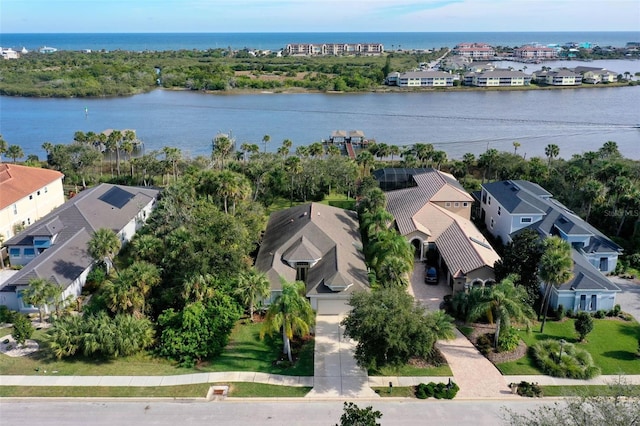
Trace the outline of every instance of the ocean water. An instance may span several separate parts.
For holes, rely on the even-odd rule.
[[[640,31],[633,32],[371,32],[363,33],[343,32],[321,33],[86,33],[72,33],[68,34],[48,33],[37,34],[25,33],[0,34],[0,46],[18,49],[25,47],[30,51],[46,45],[62,50],[107,50],[152,51],[192,49],[201,50],[216,48],[279,50],[292,43],[382,43],[386,50],[428,49],[444,47],[452,47],[461,42],[484,42],[497,46],[519,46],[535,42],[543,44],[564,44],[568,42],[587,42],[601,46],[623,47],[628,42],[640,42]]]

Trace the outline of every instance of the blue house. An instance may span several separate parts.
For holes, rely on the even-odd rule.
[[[514,236],[523,229],[531,229],[539,233],[540,237],[558,236],[572,245],[573,278],[552,292],[550,303],[554,309],[561,305],[566,309],[592,311],[613,309],[615,302],[615,294],[621,290],[605,276],[616,269],[618,257],[623,251],[618,245],[561,203],[553,198],[552,194],[535,183],[521,180],[510,180],[483,184],[479,195],[480,215],[490,233],[507,245]]]

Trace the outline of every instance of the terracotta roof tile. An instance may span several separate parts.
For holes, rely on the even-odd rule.
[[[3,209],[49,184],[65,176],[61,173],[54,170],[3,163],[0,166],[0,210]]]

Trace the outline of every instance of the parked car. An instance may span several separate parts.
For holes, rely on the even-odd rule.
[[[425,273],[425,283],[430,284],[438,284],[438,276],[436,268],[432,266],[427,266]]]

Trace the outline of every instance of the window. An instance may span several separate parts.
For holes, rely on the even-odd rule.
[[[468,202],[463,202],[463,207],[468,207]]]
[[[20,248],[10,248],[9,253],[11,257],[20,257]]]
[[[484,190],[482,193],[482,202],[486,204],[487,202],[487,194]]]
[[[32,200],[33,198],[33,194],[29,195],[29,200]]]
[[[488,205],[491,205],[491,198],[489,195],[488,200]]]
[[[608,271],[609,267],[608,262],[608,258],[606,257],[601,257],[599,263],[599,267],[600,271]]]
[[[523,217],[520,219],[521,223],[530,223],[532,222],[532,218],[530,217]]]
[[[497,212],[498,215],[501,215],[501,208],[499,205]]]
[[[37,192],[38,197],[39,196],[41,191],[39,189]]]
[[[29,217],[27,220],[27,224],[30,225],[31,223],[31,221]]]
[[[17,204],[15,204],[14,203],[13,208],[14,215],[17,215],[18,213],[17,208]]]
[[[24,251],[24,257],[30,258],[35,257],[35,249],[33,248],[25,248]]]
[[[451,202],[445,202],[445,207],[451,207]]]
[[[492,218],[491,217],[490,224],[491,229],[495,228],[494,227],[494,219]]]
[[[591,295],[591,303],[589,308],[591,308],[588,310],[596,311],[597,309],[597,296],[595,295]]]
[[[47,193],[48,191],[48,187],[45,186],[44,188],[44,192]]]
[[[454,207],[459,207],[460,205],[460,203],[459,202],[455,202],[454,205]]]
[[[586,295],[582,295],[580,296],[579,309],[581,310],[585,310],[586,306]]]

